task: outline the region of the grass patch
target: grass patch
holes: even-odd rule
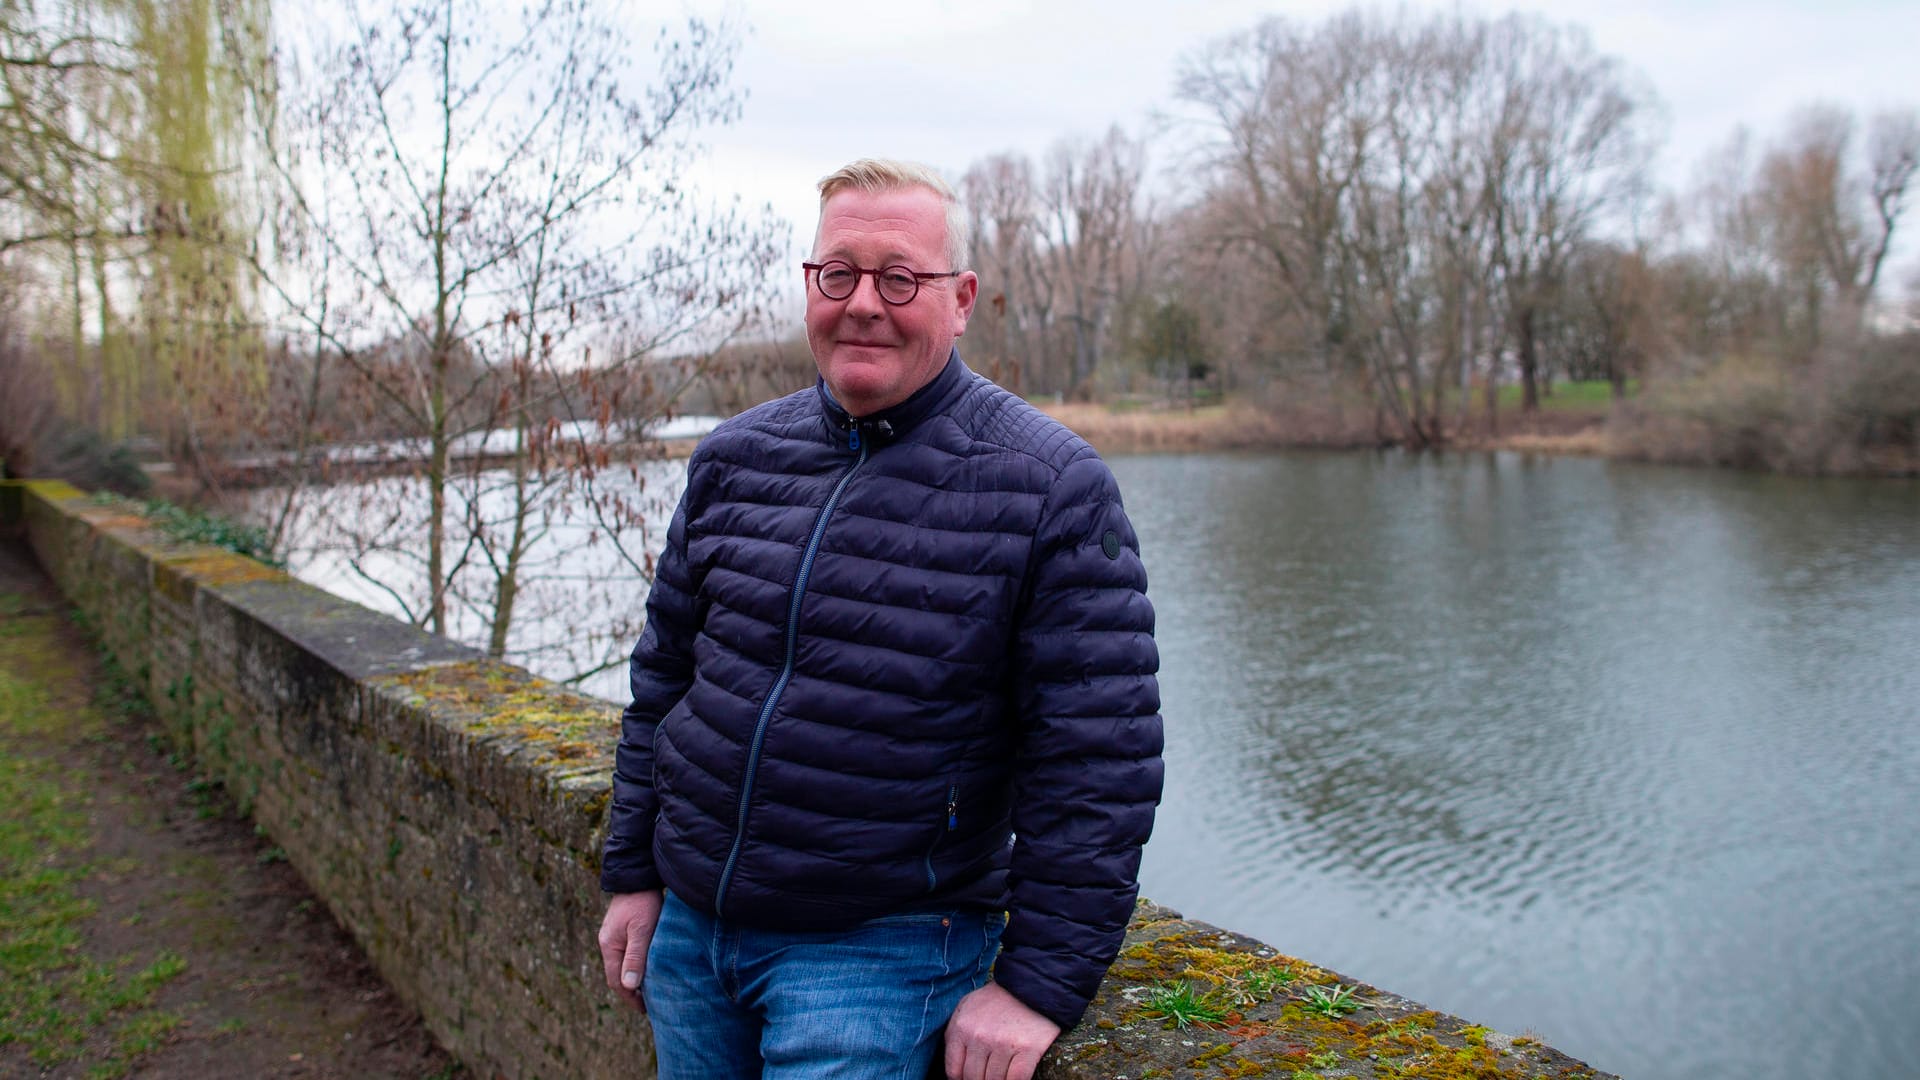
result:
[[[1164,1020],[1164,1026],[1170,1029],[1183,1029],[1193,1026],[1210,1028],[1220,1026],[1226,1018],[1226,1011],[1209,995],[1195,989],[1192,983],[1183,980],[1178,982],[1157,984],[1148,994],[1141,1015],[1147,1018]]]
[[[1337,1018],[1359,1010],[1364,1006],[1353,998],[1357,987],[1336,986],[1330,990],[1321,986],[1307,987],[1303,997],[1305,1007],[1330,1018]]]
[[[16,619],[7,628],[9,662],[0,668],[0,1051],[21,1051],[42,1070],[75,1063],[93,1077],[118,1077],[130,1072],[139,1056],[161,1046],[180,1021],[151,1007],[157,991],[187,968],[184,958],[166,951],[142,965],[137,957],[104,962],[83,952],[84,926],[95,906],[79,894],[78,885],[94,868],[86,857],[93,838],[86,822],[90,797],[63,764],[44,753],[50,740],[84,737],[104,726],[96,710],[53,707],[42,687],[20,670],[44,665],[49,652],[33,639],[36,620]]]

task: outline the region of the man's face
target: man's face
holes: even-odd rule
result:
[[[806,322],[808,341],[820,372],[836,400],[853,416],[864,417],[902,402],[935,377],[945,364],[955,340],[964,331],[977,293],[977,278],[970,271],[957,277],[923,281],[914,300],[902,306],[882,300],[873,276],[863,275],[847,300],[826,299],[808,276]],[[944,207],[935,191],[917,187],[879,193],[846,190],[832,196],[823,208],[812,262],[841,260],[867,270],[898,264],[919,272],[948,272]]]

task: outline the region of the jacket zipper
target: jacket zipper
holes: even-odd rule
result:
[[[957,784],[950,785],[946,806],[946,827],[944,833],[937,834],[933,843],[929,848],[924,861],[928,893],[933,892],[937,886],[937,878],[933,865],[933,856],[945,835],[957,829]]]
[[[860,456],[843,474],[821,509],[799,566],[791,595],[783,666],[765,701],[758,717],[741,784],[734,840],[716,888],[714,904],[716,915],[724,916],[725,899],[746,835],[752,791],[764,740],[771,716],[793,673],[797,654],[797,635],[800,612],[808,578],[828,523],[837,502],[856,470],[868,459],[868,449],[864,442],[850,439]]]

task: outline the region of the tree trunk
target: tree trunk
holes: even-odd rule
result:
[[[1522,413],[1531,413],[1538,410],[1540,398],[1539,387],[1539,370],[1536,335],[1536,314],[1530,306],[1519,315],[1516,327],[1518,339],[1520,368],[1522,384]]]
[[[1498,371],[1498,349],[1488,356],[1487,373],[1483,388],[1483,398],[1488,437],[1498,436],[1499,426],[1498,398],[1499,394]]]
[[[428,581],[431,592],[427,625],[433,633],[444,635],[446,631],[446,594],[445,567],[447,486],[449,467],[449,447],[446,390],[448,360],[446,342],[436,342],[432,364],[429,413],[430,421],[430,455],[427,478],[430,504],[429,523]]]
[[[518,571],[527,543],[527,522],[531,507],[527,492],[530,460],[528,443],[532,417],[527,407],[532,391],[530,380],[531,363],[522,367],[519,382],[519,401],[515,416],[516,442],[513,462],[514,484],[514,507],[513,530],[504,564],[496,577],[494,611],[487,653],[497,659],[505,655],[517,597]]]

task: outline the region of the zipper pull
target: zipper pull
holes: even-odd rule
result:
[[[859,450],[861,444],[860,429],[857,422],[849,429],[849,449],[855,451]]]
[[[957,827],[957,786],[950,789],[949,799],[947,808],[948,816],[948,831],[954,831]]]

